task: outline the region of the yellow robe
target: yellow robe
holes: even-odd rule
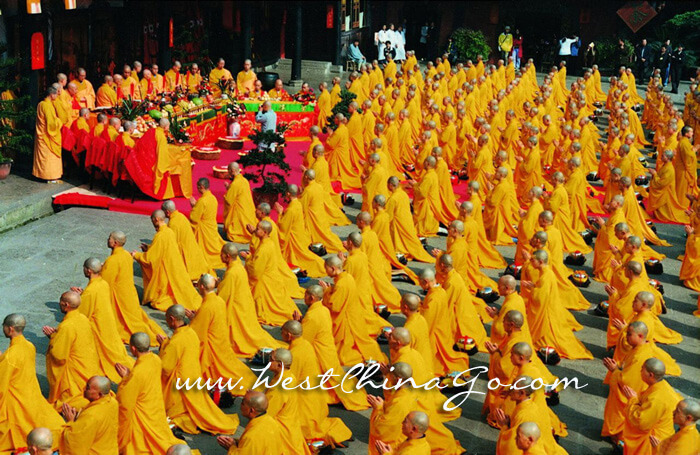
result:
[[[222,298],[212,292],[206,294],[202,300],[202,304],[190,322],[190,326],[195,332],[200,341],[200,363],[204,378],[215,381],[221,378],[224,383],[230,378],[233,384],[240,379],[240,386],[229,391],[234,395],[244,395],[246,390],[250,389],[255,382],[256,376],[248,367],[237,358],[231,346],[229,338],[229,330],[227,324],[226,304]]]
[[[495,268],[500,269],[506,267],[507,264],[501,255],[494,247],[487,237],[483,220],[483,214],[481,209],[482,205],[481,199],[477,193],[472,193],[470,200],[474,204],[474,209],[472,215],[477,224],[478,232],[478,254],[479,266],[485,268]],[[464,217],[460,215],[460,220],[464,222]]]
[[[292,299],[292,290],[285,285],[285,277],[280,274],[276,262],[276,250],[280,247],[270,238],[265,238],[255,248],[254,252],[246,261],[245,267],[248,274],[250,285],[255,302],[258,319],[261,323],[280,326],[290,319],[292,314],[297,308]]]
[[[67,313],[62,321],[51,336],[46,357],[47,378],[49,382],[49,393],[48,402],[53,404],[58,410],[65,401],[75,407],[81,408],[87,404],[87,400],[83,396],[85,385],[91,377],[100,373],[100,367],[94,339],[89,320],[76,309]]]
[[[209,264],[202,248],[197,242],[190,221],[185,215],[178,211],[174,211],[170,216],[168,223],[168,227],[175,233],[177,243],[188,273],[190,280],[197,281],[203,274],[207,273],[214,274],[213,270]]]
[[[687,192],[698,196],[697,177],[697,155],[689,139],[684,136],[679,142],[676,155],[674,157],[673,162],[675,173],[677,200],[683,205],[685,205]]]
[[[216,406],[209,396],[206,389],[199,390],[195,387],[187,391],[184,389],[176,390],[177,379],[182,384],[188,379],[192,382],[203,376],[200,364],[200,341],[193,329],[187,326],[181,326],[174,330],[172,337],[164,341],[160,349],[159,355],[162,362],[162,382],[165,410],[172,423],[186,433],[199,434],[199,429],[212,433],[232,434],[236,431],[239,421],[237,415],[226,415]]]
[[[355,280],[348,272],[342,272],[335,280],[335,284],[324,294],[324,305],[330,309],[333,323],[332,329],[340,363],[344,365],[354,365],[370,359],[386,363],[386,357],[380,349],[375,340],[369,336],[367,328],[363,325],[364,317]]]
[[[385,210],[379,210],[371,223],[371,228],[365,227],[362,233],[368,235],[371,230],[376,236],[380,252],[384,257],[384,263],[389,265],[387,276],[390,277],[391,269],[395,269],[400,270],[408,276],[412,280],[414,284],[418,284],[418,277],[410,268],[400,263],[397,257],[397,253],[392,242],[391,229],[391,220]],[[374,252],[368,251],[371,262],[375,262],[373,256]],[[382,259],[375,255],[377,264],[381,263]],[[368,245],[362,245],[363,250],[367,249]]]
[[[165,73],[164,77],[165,87],[165,91],[170,92],[174,91],[178,87],[183,85],[182,75],[171,68]],[[212,92],[219,89],[214,82],[210,80],[212,87]]]
[[[455,327],[456,323],[448,303],[446,290],[439,286],[434,286],[429,289],[422,303],[421,310],[429,329],[429,339],[433,356],[432,366],[435,374],[443,376],[453,371],[463,372],[469,369],[469,358],[466,353],[458,352],[453,349],[455,342]]]
[[[143,303],[148,304],[161,311],[166,311],[171,305],[178,303],[189,309],[197,309],[201,299],[192,285],[183,260],[179,252],[174,232],[168,226],[162,225],[154,236],[151,244],[146,252],[137,252],[134,259],[141,265],[144,284],[144,292]]]
[[[447,225],[459,217],[459,213],[456,207],[457,198],[455,196],[452,186],[450,171],[446,162],[444,159],[438,159],[435,171],[438,177],[439,199],[440,202],[438,206],[438,220],[444,224]]]
[[[332,113],[331,96],[326,89],[322,90],[317,99],[318,118],[317,125],[322,128],[326,126],[328,122],[328,118]]]
[[[159,381],[153,379],[161,377],[162,365],[160,358],[155,354],[150,352],[139,357],[128,375],[123,378],[116,396],[119,406],[119,418],[118,433],[120,453],[124,455],[136,455],[144,453],[164,453],[171,445],[185,443],[173,436],[168,424],[164,404],[162,387]]]
[[[90,279],[89,283],[81,294],[81,303],[77,310],[87,317],[90,323],[102,374],[117,384],[122,381],[114,366],[117,362],[129,367],[133,365],[133,358],[128,356],[118,332],[111,300],[111,291],[107,282],[100,275]]]
[[[81,82],[76,79],[71,82],[77,85],[77,90],[76,96],[80,103],[80,108],[87,108],[93,110],[95,107],[95,92],[92,84],[86,78]]]
[[[572,220],[568,194],[564,185],[559,185],[553,191],[548,201],[548,208],[554,215],[554,227],[558,229],[561,233],[563,242],[563,250],[567,252],[579,252],[585,255],[593,251],[585,242],[579,232],[574,230]]]
[[[46,97],[37,107],[33,165],[32,176],[46,180],[53,180],[61,178],[63,173],[61,157],[62,140],[61,131],[62,125],[55,108],[49,97]]]
[[[674,434],[666,439],[661,441],[657,449],[657,455],[697,455],[697,447],[700,447],[700,435],[698,432],[697,426],[693,423],[692,423],[684,427]]]
[[[655,245],[664,246],[671,246],[668,242],[659,238],[646,222],[650,218],[638,202],[633,187],[629,187],[624,195],[625,201],[623,207],[623,211],[630,226],[630,230],[636,235],[640,235],[646,240]]]
[[[346,125],[342,124],[326,139],[326,145],[328,156],[328,161],[330,168],[330,175],[333,180],[340,180],[343,189],[352,189],[361,188],[361,182],[350,151],[350,141],[349,130]]]
[[[316,173],[316,181],[325,189],[324,198],[324,209],[331,225],[340,226],[350,225],[350,221],[341,209],[343,205],[340,196],[332,187],[330,175],[330,167],[324,156],[319,156],[313,163],[310,168]]]
[[[621,389],[622,384],[628,386],[639,394],[649,387],[642,381],[641,374],[642,366],[648,359],[653,357],[653,349],[647,342],[632,349],[627,355],[620,366],[622,368],[614,371],[611,376],[610,382],[610,391],[605,406],[602,432],[602,436],[612,436],[619,435],[623,429],[627,418],[626,409],[629,400],[623,393]]]
[[[480,350],[485,350],[484,344],[487,339],[487,335],[481,320],[477,312],[477,307],[474,302],[474,298],[469,292],[465,282],[456,270],[452,269],[445,277],[441,277],[440,283],[447,293],[447,299],[452,317],[456,320],[455,329],[455,339],[463,337],[471,337]]]
[[[294,198],[289,204],[279,219],[280,247],[284,258],[287,263],[292,264],[299,267],[307,272],[308,276],[315,278],[320,278],[326,275],[323,259],[309,250],[308,246],[311,244],[311,238],[305,225],[302,206],[298,199]]]
[[[430,334],[426,319],[425,319],[421,313],[416,312],[409,315],[404,323],[404,328],[408,329],[411,335],[411,343],[410,347],[420,353],[429,369],[433,364],[433,360],[434,356],[430,341]]]
[[[546,410],[536,403],[533,398],[529,398],[515,406],[513,412],[510,416],[510,425],[507,427],[502,427],[498,438],[496,452],[497,455],[506,455],[518,453],[519,450],[516,445],[517,429],[519,425],[525,422],[536,422],[540,428],[541,436],[537,444],[542,444],[545,449],[547,454],[558,455],[562,455],[567,453],[562,447],[558,445],[553,436],[551,430],[552,425],[549,415]]]
[[[228,451],[226,455],[239,455],[280,454],[284,453],[285,448],[282,441],[282,427],[275,418],[266,413],[251,420],[246,427],[237,445],[232,446]]]
[[[395,250],[408,256],[413,260],[428,263],[434,263],[435,259],[428,253],[420,242],[416,230],[411,213],[410,202],[409,198],[405,191],[401,187],[397,187],[395,191],[389,195],[385,209],[390,218],[391,238],[393,242]]]
[[[672,162],[661,164],[657,174],[652,179],[649,188],[648,211],[654,214],[654,217],[661,221],[686,224],[690,222],[689,217],[684,211],[687,207],[687,199],[683,199],[684,203],[680,203],[676,191],[676,179],[674,167]]]
[[[303,334],[304,339],[310,342],[318,362],[318,368],[324,372],[333,370],[334,374],[342,375],[343,371],[333,337],[331,311],[320,301],[309,306],[302,320]],[[332,404],[340,402],[347,410],[356,411],[367,409],[369,406],[366,399],[367,395],[365,388],[355,390],[346,385],[345,390],[352,390],[352,393],[346,393],[342,391],[328,390],[328,403]],[[339,385],[341,381],[341,376],[329,378],[328,384],[332,386]],[[351,383],[354,387],[355,382]]]
[[[314,180],[310,182],[303,190],[300,200],[303,210],[305,223],[312,242],[322,243],[328,252],[335,253],[345,250],[339,237],[331,231],[329,222],[324,209],[324,196],[325,192],[322,186]]]
[[[239,174],[232,181],[224,197],[224,224],[226,233],[229,240],[238,243],[248,243],[251,239],[251,235],[245,226],[249,224],[254,226],[258,223],[255,214],[255,207],[249,182],[243,175]]]
[[[495,317],[491,326],[490,341],[500,346],[508,337],[503,324],[505,316],[510,310],[518,310],[525,318],[521,331],[531,338],[530,329],[526,318],[527,313],[524,299],[516,292],[514,292],[505,297],[502,305],[497,316]]]
[[[229,330],[229,340],[235,354],[239,356],[249,357],[254,355],[261,347],[275,348],[285,346],[280,342],[276,340],[260,326],[255,309],[255,303],[249,285],[248,277],[245,269],[240,259],[236,258],[230,262],[218,287],[218,295],[226,302],[227,322]]]
[[[592,355],[563,322],[567,317],[565,309],[560,298],[555,276],[550,267],[546,267],[541,273],[539,279],[532,290],[532,294],[529,300],[527,316],[531,331],[535,350],[545,347],[553,347],[562,358],[575,359],[593,359]]]
[[[36,427],[47,427],[53,432],[57,447],[58,436],[65,423],[63,419],[44,398],[41,392],[35,369],[36,357],[36,349],[22,334],[12,338],[6,351],[0,354],[0,407],[3,411],[5,423],[0,431],[0,453],[9,453],[18,448],[26,446],[26,435]]]
[[[376,289],[370,289],[369,292],[358,292],[366,332],[371,336],[375,336],[380,333],[384,326],[392,326],[375,311],[376,305],[383,304],[382,295],[378,293]],[[345,262],[345,270],[352,276],[356,283],[362,283],[373,284],[369,267],[370,262],[366,253],[360,249],[356,248],[349,252],[348,256]],[[395,292],[391,303],[398,303],[400,300],[400,295],[394,287]],[[387,310],[396,312],[398,309],[398,304],[391,307],[387,305]]]
[[[256,74],[251,70],[247,71],[241,71],[237,74],[236,81],[238,92],[241,95],[254,91],[254,84],[257,79]],[[214,69],[210,75],[210,82],[213,74],[217,80],[222,77],[226,77],[227,79],[231,79],[231,73],[226,70],[220,70]]]
[[[700,291],[700,232],[697,231],[687,237],[685,248],[685,251],[679,275],[679,279],[683,282],[684,286],[693,290]]]
[[[116,399],[111,393],[88,404],[78,415],[74,421],[66,424],[60,440],[59,449],[61,453],[81,455],[97,454],[114,455],[119,454],[118,445],[118,423],[119,407]]]
[[[209,266],[216,269],[220,269],[225,267],[220,257],[221,249],[226,242],[220,236],[216,219],[218,207],[218,202],[215,196],[209,190],[205,190],[202,194],[198,201],[192,208],[190,215],[190,221],[195,238],[205,255]]]
[[[111,107],[117,105],[117,95],[115,90],[111,85],[104,84],[99,87],[97,92],[96,99],[97,106],[104,107],[102,106]]]
[[[538,223],[538,219],[539,215],[544,209],[539,199],[534,199],[530,205],[525,215],[520,221],[518,227],[518,241],[516,247],[515,258],[515,262],[521,264],[525,263],[525,258],[522,253],[530,250],[530,241],[536,232],[540,230]]]
[[[176,196],[173,184],[173,179],[177,178],[179,182],[182,196],[189,199],[192,195],[192,170],[190,153],[187,148],[173,144],[168,144],[165,131],[161,127],[157,127],[155,135],[156,141],[156,162],[153,192],[158,193],[161,189],[161,185],[166,185],[165,189],[162,195],[162,199],[170,199]],[[162,182],[167,172],[169,175],[167,182]]]
[[[613,245],[620,249],[623,247],[623,242],[615,237],[614,228],[617,223],[626,222],[624,214],[620,208],[613,213],[609,217],[601,228],[596,239],[594,251],[593,270],[595,275],[595,279],[599,281],[610,282],[612,271],[609,265],[613,255],[610,246]]]
[[[306,440],[323,439],[328,443],[335,444],[341,443],[351,438],[352,433],[340,418],[329,418],[326,392],[319,390],[309,390],[303,392],[303,399],[298,399],[299,413],[304,417],[301,423],[301,430]],[[300,382],[304,381],[308,378],[309,384],[312,388],[321,384],[319,379],[322,374],[314,349],[310,342],[302,337],[292,340],[288,346],[293,358],[291,369],[291,375]]]
[[[273,384],[278,381],[282,381],[279,385],[267,389],[265,393],[268,400],[267,414],[273,417],[280,424],[281,430],[280,436],[282,447],[281,453],[287,453],[301,455],[311,455],[310,449],[303,437],[301,423],[307,420],[306,416],[300,412],[300,403],[305,397],[303,396],[304,392],[298,389],[286,390],[280,385],[286,381],[290,381],[289,384],[297,385],[297,380],[289,370],[284,370],[280,375],[273,378]]]
[[[437,217],[440,203],[438,178],[434,169],[429,169],[423,176],[419,184],[414,187],[414,197],[413,201],[414,211],[414,222],[417,232],[420,237],[431,237],[436,235],[439,227],[439,223]]]
[[[513,216],[512,200],[511,196],[515,190],[508,179],[501,179],[487,197],[483,217],[484,226],[487,238],[495,245],[513,245],[513,237],[518,237],[518,233],[514,226],[517,222]],[[480,207],[474,207],[474,210],[480,210]]]
[[[102,278],[108,283],[111,294],[111,305],[115,315],[118,333],[125,344],[129,341],[131,335],[137,332],[143,332],[149,335],[152,347],[158,345],[156,338],[158,334],[164,334],[162,328],[145,313],[140,307],[138,295],[134,285],[133,266],[133,258],[123,247],[117,246],[112,250],[112,254],[105,260],[101,273]]]

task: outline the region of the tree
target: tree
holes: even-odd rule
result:
[[[264,131],[256,128],[248,138],[257,146],[239,158],[238,163],[245,168],[255,168],[254,171],[244,173],[245,178],[252,182],[262,182],[262,185],[254,190],[254,196],[256,192],[271,195],[273,200],[285,192],[287,187],[286,180],[289,174],[290,166],[285,160],[284,146],[285,142],[284,134],[288,129],[288,124],[279,122],[275,131]]]
[[[26,123],[36,113],[29,105],[30,99],[28,95],[18,96],[20,86],[22,81],[18,76],[17,65],[20,60],[6,57],[6,46],[0,46],[0,163],[11,161],[11,157],[20,154],[27,154],[32,152],[33,135],[27,130]]]
[[[335,115],[339,113],[344,115],[347,118],[349,118],[349,105],[354,101],[357,95],[344,88],[340,94],[340,100],[332,109],[332,115],[328,117],[327,124],[328,122],[328,127],[334,130],[337,128],[334,121],[335,119]]]
[[[491,52],[491,50],[484,35],[481,31],[464,28],[459,28],[453,32],[451,36],[458,50],[458,60],[465,60],[470,59],[475,61],[478,55],[482,55],[485,61],[487,60]]]
[[[679,44],[683,44],[686,55],[685,67],[690,67],[695,66],[698,59],[697,49],[700,48],[700,10],[694,10],[677,15],[665,22],[662,27],[665,37],[670,39],[674,49]]]

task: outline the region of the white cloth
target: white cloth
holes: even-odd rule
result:
[[[571,55],[571,46],[572,44],[577,42],[578,40],[576,39],[562,38],[559,43],[560,43],[559,54],[561,56],[567,56]]]
[[[380,30],[377,35],[378,39],[378,59],[380,60],[384,60],[384,53],[385,43],[388,39],[388,34],[387,36],[388,31],[384,30]]]
[[[405,41],[405,35],[401,32],[396,31],[395,34],[397,41],[395,45],[396,53],[396,60],[406,60]]]

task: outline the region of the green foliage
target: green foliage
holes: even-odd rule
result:
[[[36,115],[36,111],[29,106],[30,102],[29,96],[22,96],[16,97],[19,91],[22,80],[15,76],[18,74],[17,67],[19,60],[6,57],[0,57],[0,93],[4,94],[0,102],[0,163],[12,161],[10,155],[32,153],[33,136],[26,126],[26,122]],[[6,46],[0,46],[0,56],[6,52]]]
[[[700,49],[700,10],[694,10],[677,15],[665,22],[662,27],[664,37],[671,40],[672,46],[675,48],[679,44],[683,44],[686,55],[685,67],[697,66],[699,56],[698,49]]]
[[[622,59],[623,61],[618,61],[617,49],[618,45],[618,40],[613,38],[605,38],[595,42],[596,52],[596,62],[600,68],[606,68],[616,70],[620,64],[629,64],[634,51],[634,47],[630,41],[624,39],[625,45],[625,54]]]
[[[126,120],[133,121],[138,117],[143,115],[147,113],[147,108],[148,100],[144,100],[140,102],[133,101],[130,95],[128,97],[122,100],[120,105],[117,106],[117,114],[122,120],[122,121]]]
[[[175,115],[169,114],[169,122],[170,120],[169,132],[173,142],[176,143],[187,143],[191,142],[191,139],[185,128],[184,121],[179,120]]]
[[[487,42],[486,38],[482,31],[463,28],[459,28],[453,32],[451,36],[458,51],[458,60],[465,60],[470,59],[476,61],[477,55],[482,55],[485,61],[488,59],[491,49]]]
[[[327,118],[328,127],[334,130],[337,128],[334,121],[335,115],[339,113],[344,115],[347,118],[349,118],[349,105],[354,101],[357,96],[355,94],[344,88],[340,92],[340,100],[332,109],[332,115]]]
[[[256,129],[248,137],[257,146],[245,155],[241,156],[238,161],[240,165],[247,169],[254,168],[251,172],[244,173],[245,178],[253,182],[263,182],[257,190],[263,193],[281,195],[286,191],[287,185],[286,181],[289,175],[290,167],[285,160],[284,146],[286,142],[284,134],[290,127],[285,123],[279,123],[274,131],[264,131]]]

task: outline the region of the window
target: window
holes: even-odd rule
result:
[[[361,4],[361,0],[352,0],[352,19],[351,17],[352,24],[352,28],[357,28],[361,27],[360,18]]]
[[[345,31],[346,29],[346,16],[347,12],[346,3],[347,0],[341,0],[341,8],[339,13],[339,17],[341,22],[340,28],[341,26],[341,31]]]

